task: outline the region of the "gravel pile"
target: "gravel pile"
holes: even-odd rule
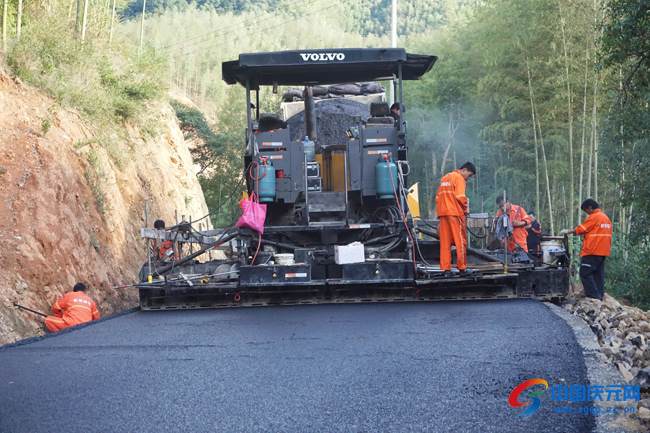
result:
[[[346,99],[339,98],[324,100],[315,104],[317,121],[318,146],[326,146],[346,143],[349,139],[345,132],[348,127],[356,125],[352,119],[356,116],[360,116],[363,122],[370,117],[369,108],[366,104]],[[304,140],[306,134],[305,121],[305,113],[302,111],[287,120],[291,133],[291,140]]]
[[[573,314],[583,319],[590,327],[596,336],[606,363],[611,363],[627,383],[633,385],[639,385],[642,393],[635,416],[642,420],[650,432],[650,385],[650,313],[635,307],[625,306],[606,293],[603,301],[589,298],[585,298],[570,300],[563,306]]]

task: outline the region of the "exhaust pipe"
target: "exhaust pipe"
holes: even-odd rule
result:
[[[317,144],[317,135],[316,120],[315,103],[313,95],[313,90],[311,86],[306,86],[303,93],[304,101],[305,121],[306,131],[306,135],[309,136],[310,140]]]

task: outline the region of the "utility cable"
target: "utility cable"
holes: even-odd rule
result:
[[[231,198],[239,189],[245,177],[246,172],[247,172],[253,163],[252,161],[247,168],[242,172],[242,175],[233,189],[226,199],[221,203],[214,209],[209,212],[209,213],[198,219],[191,222],[192,225],[208,217],[219,210],[224,205],[228,202]],[[177,228],[182,224],[178,224],[168,228],[167,231],[172,229]]]

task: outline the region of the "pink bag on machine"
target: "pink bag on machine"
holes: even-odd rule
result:
[[[235,225],[238,227],[248,227],[259,232],[263,235],[267,204],[259,204],[256,200],[255,192],[250,197],[240,200],[239,204],[242,209],[243,214]]]

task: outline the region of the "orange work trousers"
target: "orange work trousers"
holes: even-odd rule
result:
[[[450,271],[452,258],[451,249],[452,244],[456,246],[456,253],[457,255],[456,266],[459,271],[467,268],[466,252],[467,248],[466,226],[465,217],[451,216],[439,216],[439,223],[438,232],[440,239],[440,270]]]
[[[51,332],[56,332],[71,326],[75,326],[72,324],[68,324],[64,319],[54,316],[47,316],[45,320],[45,324]]]

